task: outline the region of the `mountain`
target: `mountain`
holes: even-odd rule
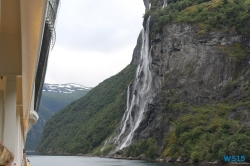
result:
[[[137,159],[163,159],[170,162],[224,162],[224,156],[243,156],[248,163],[250,159],[250,74],[250,0],[144,0],[146,10],[143,21],[143,29],[138,38],[137,44],[134,50],[132,62],[126,68],[116,75],[102,82],[84,97],[68,106],[50,120],[46,125],[38,151],[54,153],[87,154],[110,156],[119,158],[130,157]]]
[[[79,92],[88,91],[92,88],[87,87],[77,84],[73,83],[65,84],[51,84],[45,83],[43,87],[43,92],[51,92],[64,93],[68,93]]]
[[[40,142],[43,129],[46,123],[53,115],[72,102],[78,99],[87,94],[90,89],[91,91],[91,88],[76,84],[72,83],[66,84],[52,84],[44,83],[42,96],[38,113],[39,117],[39,119],[29,132],[27,136],[26,147],[27,150],[31,151],[35,151],[35,150]]]
[[[114,133],[115,129],[119,126],[122,116],[126,107],[126,88],[132,80],[136,66],[132,64],[128,66],[122,71],[116,75],[104,81],[90,91],[82,98],[70,104],[49,120],[46,125],[42,135],[42,140],[37,150],[40,152],[49,152],[63,154],[76,154],[80,153],[85,154],[102,143],[110,134]]]

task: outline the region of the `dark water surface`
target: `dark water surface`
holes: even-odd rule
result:
[[[28,155],[27,157],[30,161],[31,162],[31,166],[190,166],[192,165],[180,164],[160,163],[153,162],[149,162],[137,160],[124,160],[118,159],[102,158],[94,157],[74,156],[54,156],[36,155]]]

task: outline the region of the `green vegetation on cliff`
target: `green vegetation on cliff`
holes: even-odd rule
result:
[[[154,32],[161,32],[166,25],[170,23],[177,22],[195,23],[199,25],[203,30],[199,33],[204,33],[217,30],[222,31],[228,32],[249,33],[250,31],[249,26],[250,28],[250,17],[249,13],[250,9],[250,0],[172,0],[168,1],[168,6],[161,10],[157,0],[151,0],[152,6],[150,10],[143,16],[145,20],[150,14],[154,14],[156,20],[154,26],[153,25]]]
[[[163,156],[171,157],[176,159],[180,157],[186,156],[191,157],[191,162],[206,161],[218,161],[223,162],[223,155],[245,155],[246,161],[250,162],[250,129],[246,128],[244,124],[240,121],[245,121],[245,116],[248,116],[248,112],[247,109],[250,109],[250,104],[249,99],[245,99],[245,100],[239,103],[238,102],[232,103],[224,103],[210,104],[202,106],[196,106],[196,107],[185,105],[177,109],[172,109],[172,111],[180,111],[184,109],[189,113],[177,119],[172,118],[171,122],[175,127],[167,138],[168,143],[167,147],[163,153]],[[237,119],[229,119],[230,115],[231,116],[237,112]]]
[[[157,154],[157,149],[158,149],[156,141],[152,138],[147,138],[149,139],[142,140],[138,143],[130,146],[126,149],[125,154],[126,157],[135,157],[140,156],[145,157],[151,159],[155,159],[153,158],[158,157]]]
[[[134,77],[136,65],[130,65],[116,75],[104,81],[94,88],[84,97],[72,103],[65,108],[50,119],[47,123],[44,130],[41,143],[37,149],[39,152],[62,153],[76,154],[79,153],[85,154],[91,152],[94,148],[98,146],[110,135],[114,133],[120,123],[123,114],[126,107],[126,95],[127,87]]]

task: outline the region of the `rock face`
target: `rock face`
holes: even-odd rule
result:
[[[136,46],[135,47],[133,52],[131,64],[132,64],[136,65],[139,61],[141,54],[142,40],[142,33],[140,33],[138,37]]]
[[[172,110],[165,106],[175,103],[184,103],[193,106],[200,106],[208,104],[224,102],[225,100],[239,101],[249,95],[245,88],[249,85],[250,71],[250,57],[245,56],[249,53],[238,51],[250,46],[250,37],[246,35],[230,34],[226,34],[218,32],[213,32],[203,35],[199,35],[200,28],[186,23],[174,23],[167,26],[161,34],[157,34],[151,38],[150,47],[152,61],[149,66],[153,80],[152,92],[154,97],[148,104],[148,109],[144,111],[143,119],[135,132],[132,142],[136,143],[143,139],[150,137],[155,137],[161,148],[159,154],[161,154],[168,144],[164,141],[165,135],[169,135],[174,126],[166,119],[172,117],[177,119],[188,113],[184,108],[180,112]],[[228,119],[234,120],[241,116],[241,124],[248,129],[250,127],[249,123],[250,117],[241,115],[242,111],[247,108],[238,108],[229,114]],[[249,113],[249,109],[247,109],[247,116]],[[151,20],[151,24],[155,23]]]
[[[150,7],[150,3],[149,0],[143,0],[144,2],[145,10],[148,11]]]
[[[188,103],[198,105],[204,103],[208,103],[215,99],[216,100],[221,100],[224,98],[221,94],[221,90],[231,81],[236,77],[236,71],[239,66],[236,58],[227,54],[224,50],[227,47],[231,47],[236,43],[240,43],[247,37],[238,35],[227,35],[215,32],[204,36],[197,36],[199,29],[187,24],[173,24],[167,27],[163,34],[159,34],[151,43],[152,49],[152,72],[154,75],[157,82],[165,83],[164,85],[168,90],[175,89],[180,93],[180,100]],[[250,44],[249,39],[242,43],[246,46]],[[155,87],[156,91],[161,87]]]

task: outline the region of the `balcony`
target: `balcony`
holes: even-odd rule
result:
[[[52,35],[51,48],[52,49],[55,43],[56,38],[55,27],[57,13],[58,7],[60,4],[60,0],[49,0],[48,3],[47,10],[46,23],[48,23],[49,27],[50,30]]]
[[[35,83],[35,101],[34,110],[38,112],[39,107],[40,103],[40,99],[42,94],[42,90],[44,82],[46,72],[47,68],[47,63],[50,50],[54,47],[55,42],[56,38],[56,34],[55,29],[56,19],[58,8],[60,4],[60,0],[48,0],[47,8],[46,19],[43,35],[42,45],[40,54],[38,66]]]

